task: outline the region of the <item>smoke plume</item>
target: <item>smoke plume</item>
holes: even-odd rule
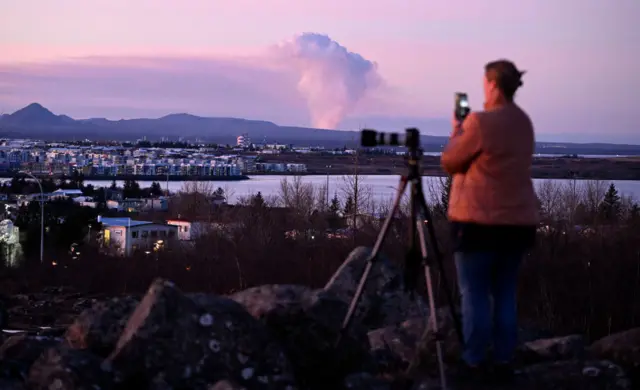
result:
[[[303,33],[277,46],[278,53],[288,61],[292,61],[299,72],[298,90],[305,96],[310,113],[312,122],[314,127],[324,129],[336,129],[342,120],[368,91],[376,87],[380,81],[376,64],[349,50],[325,35],[313,33]]]

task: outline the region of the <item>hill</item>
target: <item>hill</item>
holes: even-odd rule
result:
[[[359,133],[354,131],[339,131],[289,126],[281,126],[268,121],[220,117],[202,117],[184,113],[176,113],[153,119],[149,118],[110,120],[105,118],[73,119],[65,115],[56,115],[38,103],[34,103],[11,114],[0,117],[0,136],[40,138],[50,140],[56,139],[85,138],[93,140],[132,140],[144,137],[151,140],[167,137],[174,139],[178,137],[193,140],[197,139],[208,142],[219,143],[235,143],[235,139],[238,135],[246,133],[258,143],[266,139],[269,143],[315,144],[330,147],[342,146],[346,144],[352,145],[359,140]],[[447,138],[424,136],[426,143],[443,143]]]
[[[233,144],[238,135],[246,133],[256,142],[261,142],[303,145],[314,145],[328,147],[356,146],[361,138],[358,131],[341,131],[289,126],[281,126],[269,121],[221,117],[202,117],[186,113],[174,113],[158,118],[148,118],[113,120],[102,118],[74,119],[66,115],[56,115],[39,103],[33,103],[15,112],[0,117],[0,137],[33,138],[48,140],[59,140],[80,139],[125,141],[139,139],[145,137],[150,140],[158,140],[162,137],[173,139],[180,137],[193,141],[198,140],[214,143]],[[556,154],[607,154],[640,155],[640,146],[634,145],[606,144],[597,143],[587,144],[538,142],[537,153]],[[438,152],[447,141],[447,137],[423,135],[421,139],[426,152]]]

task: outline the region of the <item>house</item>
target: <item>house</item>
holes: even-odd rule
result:
[[[54,197],[69,198],[73,198],[78,197],[83,195],[82,190],[78,189],[58,189],[52,193],[53,198]]]
[[[152,251],[157,244],[165,247],[170,246],[177,236],[177,226],[166,224],[147,221],[132,220],[131,218],[107,218],[99,217],[97,222],[101,222],[103,227],[102,234],[102,248],[108,251],[123,256],[129,256],[138,251]]]
[[[31,202],[40,202],[42,201],[46,203],[55,198],[54,193],[46,193],[42,194],[40,193],[32,193],[34,194],[23,195],[19,195],[16,200],[18,207],[27,206]]]
[[[196,239],[202,236],[207,230],[207,224],[200,222],[194,222],[178,219],[170,219],[172,220],[167,220],[167,224],[177,227],[178,235],[178,239],[182,241],[191,241]]]
[[[189,221],[177,218],[179,219],[173,219],[167,220],[167,224],[175,226],[178,228],[178,239],[181,241],[192,241],[197,239],[210,232],[215,231],[228,233],[234,230],[242,227],[242,223],[235,222],[231,223],[227,223],[210,221]]]
[[[159,198],[129,198],[122,200],[109,200],[106,202],[108,209],[116,209],[120,211],[134,212],[146,210],[153,210],[166,211],[168,208],[168,203],[167,198],[161,197]]]

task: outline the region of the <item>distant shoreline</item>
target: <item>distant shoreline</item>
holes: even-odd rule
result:
[[[233,182],[251,180],[251,177],[274,176],[328,176],[332,177],[349,176],[354,174],[352,167],[342,166],[341,169],[312,169],[305,172],[253,172],[239,176],[183,175],[173,175],[168,177],[164,175],[127,175],[105,176],[80,176],[84,182],[103,182],[132,180],[150,182],[191,182],[195,181],[208,182]],[[586,180],[640,181],[640,172],[609,169],[580,172],[580,170],[572,170],[564,167],[534,166],[531,177],[533,179]],[[359,171],[359,176],[397,176],[405,173],[405,168],[398,166],[388,169],[378,169],[374,166],[360,166]],[[438,167],[428,166],[423,169],[422,177],[443,177],[447,175]],[[70,176],[35,174],[35,177],[72,180]],[[8,172],[0,172],[0,179],[10,179],[21,174]]]
[[[166,182],[167,180],[172,182],[199,181],[239,181],[250,180],[250,177],[246,175],[234,176],[195,175],[121,175],[109,176],[83,175],[81,177],[83,181],[123,181],[127,180],[144,181]],[[39,178],[45,178],[50,177],[54,179],[64,179],[69,180],[73,178],[70,176],[39,174],[35,174],[33,175]],[[0,178],[12,178],[16,176],[24,176],[18,173],[2,172],[0,174]]]

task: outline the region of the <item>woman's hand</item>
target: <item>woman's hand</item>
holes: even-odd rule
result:
[[[452,130],[451,137],[459,136],[462,132],[462,121],[458,120],[455,115],[455,112],[452,119]]]

